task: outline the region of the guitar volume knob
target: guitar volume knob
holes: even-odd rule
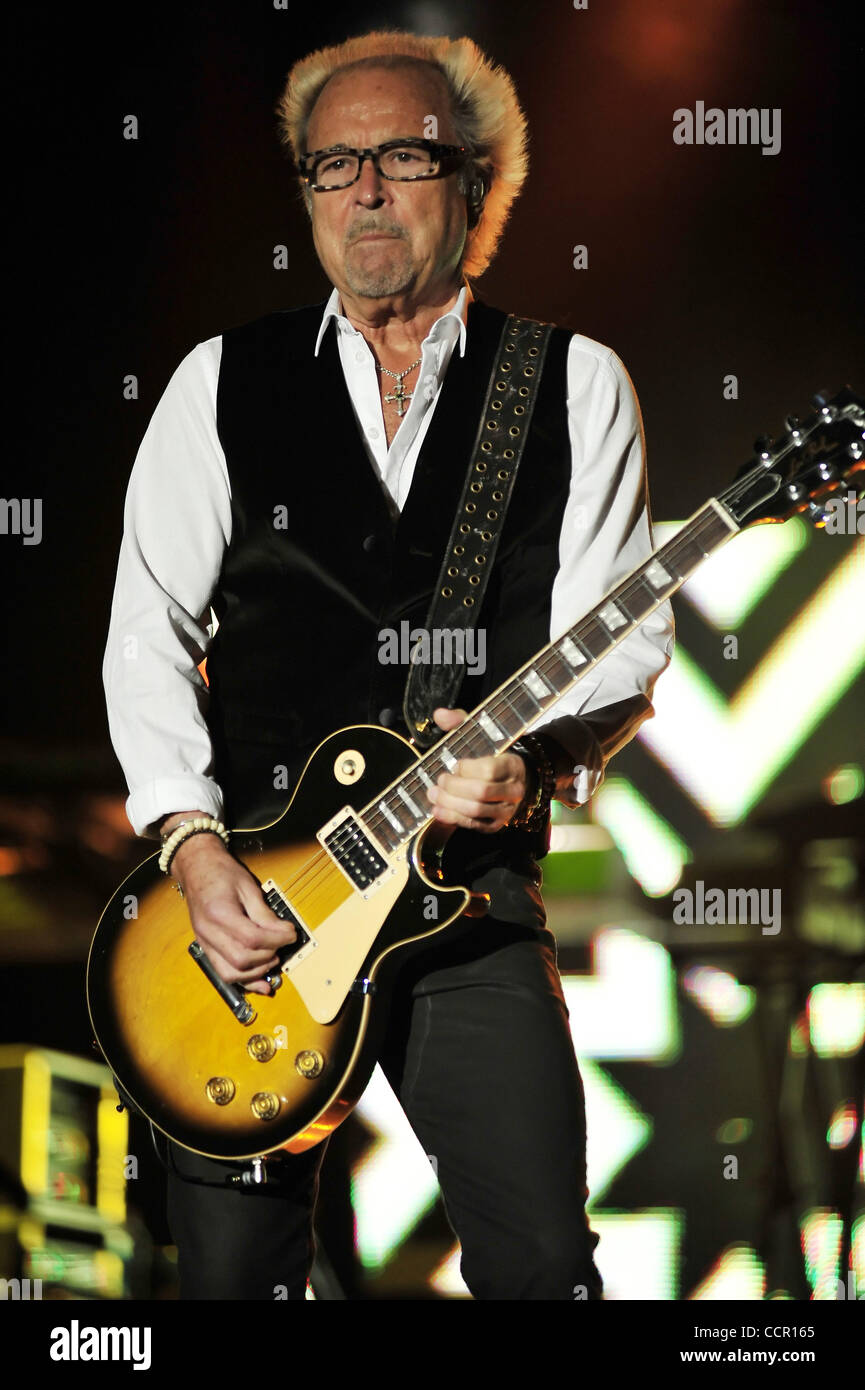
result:
[[[248,1040],[247,1049],[252,1058],[260,1062],[265,1062],[271,1059],[275,1054],[276,1044],[273,1038],[263,1034],[255,1034]]]
[[[232,1101],[236,1093],[236,1086],[233,1080],[227,1077],[213,1077],[206,1084],[205,1091],[209,1100],[218,1105],[226,1105]]]
[[[295,1066],[300,1075],[307,1079],[312,1079],[320,1074],[324,1066],[324,1059],[322,1054],[314,1049],[306,1049],[297,1054],[295,1060]]]
[[[252,1111],[256,1118],[263,1121],[273,1120],[278,1114],[280,1109],[280,1098],[273,1092],[259,1092],[253,1096],[250,1103]]]

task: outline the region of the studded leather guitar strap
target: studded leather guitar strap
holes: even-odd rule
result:
[[[477,622],[529,430],[553,325],[512,315],[504,323],[463,491],[426,622],[430,645],[437,630],[467,635]],[[465,661],[455,661],[444,664],[411,663],[403,701],[403,717],[416,745],[427,749],[443,735],[431,717],[434,708],[453,706],[465,673]]]

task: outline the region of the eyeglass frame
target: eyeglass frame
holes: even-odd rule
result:
[[[403,137],[383,142],[378,146],[359,149],[339,145],[310,152],[300,157],[297,166],[300,174],[311,191],[320,192],[342,191],[360,180],[365,159],[369,157],[380,177],[395,182],[424,181],[442,176],[440,168],[433,173],[411,175],[401,178],[385,174],[380,167],[379,157],[385,150],[406,147],[424,149],[432,158],[436,158],[441,163],[445,158],[460,156],[471,157],[467,147],[445,144],[420,137]],[[358,158],[358,169],[354,178],[348,183],[330,186],[311,183],[314,163],[327,154],[351,155]]]

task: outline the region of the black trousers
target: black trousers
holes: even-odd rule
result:
[[[545,925],[540,897],[534,885],[536,926],[490,919],[459,919],[399,969],[379,1061],[427,1155],[434,1159],[448,1219],[462,1246],[461,1274],[475,1300],[602,1299],[602,1283],[592,1256],[599,1237],[589,1229],[586,1213],[585,1105],[557,964],[555,939]],[[281,1156],[274,1185],[248,1190],[189,1182],[186,1177],[218,1183],[238,1167],[204,1158],[172,1144],[173,1160],[182,1176],[169,1176],[168,1222],[178,1250],[181,1299],[303,1299],[314,1255],[313,1214],[327,1141],[304,1154]]]

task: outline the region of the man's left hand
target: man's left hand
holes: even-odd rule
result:
[[[442,823],[493,834],[503,828],[512,818],[528,793],[528,778],[526,764],[518,754],[503,753],[495,756],[460,759],[455,771],[442,773],[426,794],[433,807],[435,819]],[[468,717],[466,710],[441,708],[433,711],[435,721],[445,732],[455,728]]]

